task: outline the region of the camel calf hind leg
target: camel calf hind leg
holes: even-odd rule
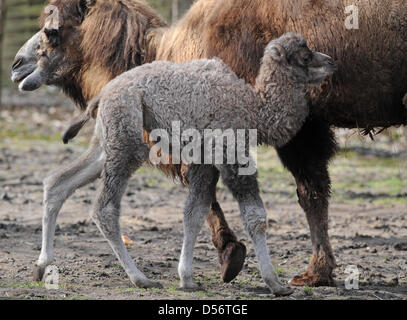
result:
[[[57,170],[54,174],[44,180],[44,200],[43,204],[44,208],[42,224],[42,246],[40,255],[35,266],[33,275],[34,281],[41,281],[43,277],[45,269],[53,260],[53,251],[56,222],[59,211],[66,200],[77,189],[97,179],[102,171],[103,163],[102,151],[96,138],[93,138],[89,148],[81,157],[65,168]]]
[[[95,223],[113,250],[116,256],[132,282],[135,286],[144,288],[157,287],[162,287],[159,283],[151,281],[137,268],[129,254],[121,238],[120,214],[121,208],[121,201],[131,175],[149,158],[149,147],[143,140],[142,125],[143,117],[141,112],[134,112],[133,105],[125,106],[118,105],[112,98],[113,101],[106,100],[104,106],[100,106],[96,130],[101,142],[105,156],[105,161],[103,169],[101,186],[99,188],[92,217]],[[121,116],[114,116],[119,112]]]
[[[127,163],[112,165],[106,160],[105,171],[102,184],[99,190],[95,206],[94,213],[92,217],[97,226],[110,245],[121,264],[132,282],[135,286],[144,288],[157,287],[161,287],[159,283],[151,281],[137,268],[129,254],[121,238],[120,215],[120,203],[128,181],[130,174]]]

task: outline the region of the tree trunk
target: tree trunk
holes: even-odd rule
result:
[[[174,23],[178,20],[179,16],[179,0],[172,0],[172,23]]]
[[[3,87],[2,78],[2,74],[3,70],[2,66],[3,58],[3,45],[4,31],[6,15],[6,0],[0,0],[0,105],[1,107],[2,97],[2,85]]]

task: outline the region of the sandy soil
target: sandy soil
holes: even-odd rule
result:
[[[124,233],[136,243],[129,250],[137,265],[149,277],[160,281],[165,288],[146,290],[133,287],[109,247],[89,217],[98,181],[78,191],[66,202],[59,217],[55,243],[55,264],[61,273],[59,290],[47,290],[42,283],[32,282],[32,267],[39,254],[41,240],[42,192],[42,180],[54,169],[70,162],[85,150],[88,136],[83,134],[74,144],[67,147],[60,142],[60,133],[71,115],[56,109],[30,109],[2,110],[0,114],[0,298],[35,299],[274,299],[261,280],[252,247],[244,233],[237,206],[230,194],[223,186],[219,186],[219,198],[231,226],[249,248],[244,270],[231,284],[223,284],[220,278],[216,252],[211,243],[209,229],[205,225],[199,237],[195,254],[195,278],[203,286],[199,292],[185,292],[178,289],[177,265],[182,241],[182,205],[186,195],[186,189],[167,180],[158,170],[143,168],[132,179],[123,200],[121,221]],[[402,156],[407,149],[405,139],[384,139],[375,145],[357,140],[354,146],[347,137],[341,146],[349,147],[347,152],[341,152],[332,164],[333,197],[330,209],[330,233],[338,264],[334,274],[339,285],[335,288],[297,288],[293,295],[283,299],[407,299],[407,160]],[[287,282],[291,277],[305,269],[311,255],[309,234],[305,216],[297,203],[294,181],[290,174],[283,169],[273,149],[260,149],[259,168],[263,199],[269,214],[268,242],[273,261],[283,281]],[[347,276],[345,270],[348,265],[356,265],[360,273],[359,290],[346,290],[344,283]],[[377,146],[386,148],[377,151]]]

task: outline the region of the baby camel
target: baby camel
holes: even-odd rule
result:
[[[179,122],[181,132],[191,128],[203,133],[206,129],[218,130],[258,129],[259,143],[281,146],[288,142],[302,126],[309,112],[305,95],[305,86],[319,84],[335,71],[335,65],[330,57],[321,53],[311,51],[301,35],[290,33],[270,42],[265,51],[255,89],[241,80],[219,59],[199,60],[179,65],[168,62],[156,62],[138,67],[119,76],[110,82],[90,104],[84,117],[72,125],[64,136],[65,142],[74,137],[98,107],[95,132],[100,141],[95,145],[93,158],[104,162],[104,168],[93,215],[93,219],[110,244],[132,282],[137,286],[148,287],[159,285],[149,280],[135,265],[122,242],[119,221],[121,199],[131,174],[149,159],[150,148],[143,140],[143,128],[150,132],[156,129],[163,129],[170,133],[174,121]],[[178,270],[182,287],[192,289],[197,287],[193,280],[193,251],[196,239],[210,207],[212,196],[216,191],[216,182],[219,174],[239,204],[244,226],[253,243],[262,276],[268,287],[277,295],[286,295],[292,292],[280,282],[271,262],[266,242],[266,212],[259,194],[257,174],[241,175],[242,164],[204,164],[192,163],[187,174],[189,193],[184,210],[184,238]],[[224,147],[224,156],[229,151]],[[246,144],[245,154],[249,150]]]

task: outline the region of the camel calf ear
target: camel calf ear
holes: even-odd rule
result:
[[[278,62],[282,62],[286,60],[286,52],[285,50],[281,45],[277,44],[273,44],[270,48],[268,52],[274,61]]]

